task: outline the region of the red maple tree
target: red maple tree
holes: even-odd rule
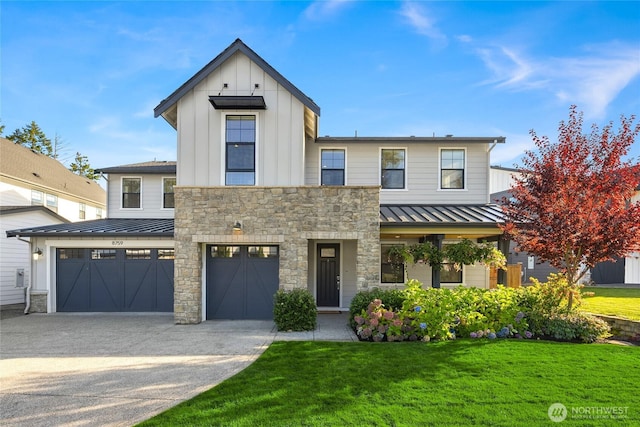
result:
[[[630,202],[640,183],[640,165],[625,158],[640,130],[640,124],[634,124],[635,116],[628,118],[622,116],[619,129],[615,133],[612,121],[601,129],[594,123],[589,134],[582,133],[583,115],[572,105],[567,123],[560,121],[558,141],[552,144],[546,136],[538,137],[533,129],[530,133],[538,150],[525,153],[520,175],[512,186],[510,199],[503,200],[507,220],[503,227],[504,233],[517,243],[518,249],[537,255],[543,261],[547,261],[562,272],[571,286],[575,286],[585,273],[597,263],[623,257],[633,251],[640,250],[640,202]]]

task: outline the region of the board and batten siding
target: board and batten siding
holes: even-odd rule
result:
[[[179,186],[225,186],[224,178],[225,166],[224,150],[225,138],[224,134],[225,116],[229,114],[256,115],[256,186],[296,186],[304,184],[304,148],[305,142],[304,105],[261,68],[241,52],[237,52],[178,101],[178,120],[177,181]],[[219,95],[264,96],[267,110],[215,110],[209,101],[209,96]]]
[[[108,183],[107,200],[108,209],[107,214],[108,218],[174,218],[174,209],[166,209],[162,207],[163,201],[163,178],[175,177],[169,174],[165,175],[147,174],[110,174]],[[141,209],[132,208],[127,210],[122,208],[122,177],[141,178]]]
[[[435,143],[385,143],[384,141],[368,142],[365,137],[362,142],[352,143],[338,143],[325,144],[321,143],[309,144],[306,151],[306,163],[305,184],[310,185],[320,185],[320,153],[322,149],[346,149],[346,185],[380,185],[380,149],[385,148],[406,148],[407,190],[380,190],[380,204],[483,204],[489,202],[489,155],[486,144],[474,143],[465,144],[458,142],[453,145]],[[462,190],[439,190],[439,163],[440,149],[455,149],[461,148],[466,150],[466,188]]]

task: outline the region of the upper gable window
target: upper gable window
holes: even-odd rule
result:
[[[79,202],[79,219],[83,219],[82,220],[86,219],[86,204],[81,202],[80,204]]]
[[[35,190],[32,190],[31,195],[31,205],[43,205],[44,203],[44,196],[43,192]]]
[[[163,208],[175,208],[174,191],[174,187],[176,184],[176,178],[163,178]]]
[[[48,194],[46,196],[46,206],[51,210],[55,212],[59,211],[58,210],[58,198],[56,195]]]
[[[381,185],[382,189],[405,189],[405,159],[406,153],[405,149],[381,149]]]
[[[441,189],[465,189],[465,149],[442,149],[440,152],[440,171],[441,175],[440,177]]]
[[[225,181],[226,185],[255,185],[255,153],[256,131],[256,115],[228,115],[226,118],[225,130],[226,150],[226,170]]]
[[[323,149],[321,152],[321,185],[341,186],[345,185],[345,149]]]
[[[141,178],[122,178],[122,208],[141,208]]]

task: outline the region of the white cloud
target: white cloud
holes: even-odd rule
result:
[[[640,49],[634,46],[625,46],[618,43],[611,43],[592,47],[583,55],[563,58],[547,57],[532,58],[523,54],[513,47],[503,46],[480,47],[475,51],[493,76],[481,83],[499,88],[513,90],[546,90],[564,104],[576,104],[585,114],[586,118],[604,118],[608,106],[624,88],[640,75]]]
[[[304,14],[305,18],[314,21],[321,21],[330,18],[334,16],[350,4],[350,0],[329,0],[325,1],[319,0],[314,2],[305,9]]]
[[[418,33],[427,37],[438,44],[446,44],[447,38],[439,29],[435,24],[435,20],[431,17],[423,6],[412,2],[404,2],[399,13],[408,21],[410,26]]]

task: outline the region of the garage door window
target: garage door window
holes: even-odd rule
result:
[[[236,258],[240,256],[240,246],[211,246],[211,258]]]
[[[248,246],[248,256],[251,258],[278,258],[278,246]]]
[[[158,259],[165,260],[173,260],[175,257],[174,253],[174,249],[158,249]]]
[[[151,259],[151,250],[149,249],[127,249],[126,252],[126,259],[130,260],[135,259]]]
[[[84,249],[68,249],[60,248],[62,249],[58,249],[59,259],[65,260],[70,259],[83,259],[84,257]]]
[[[91,259],[94,260],[111,260],[116,259],[116,250],[114,249],[93,249],[91,252]]]

